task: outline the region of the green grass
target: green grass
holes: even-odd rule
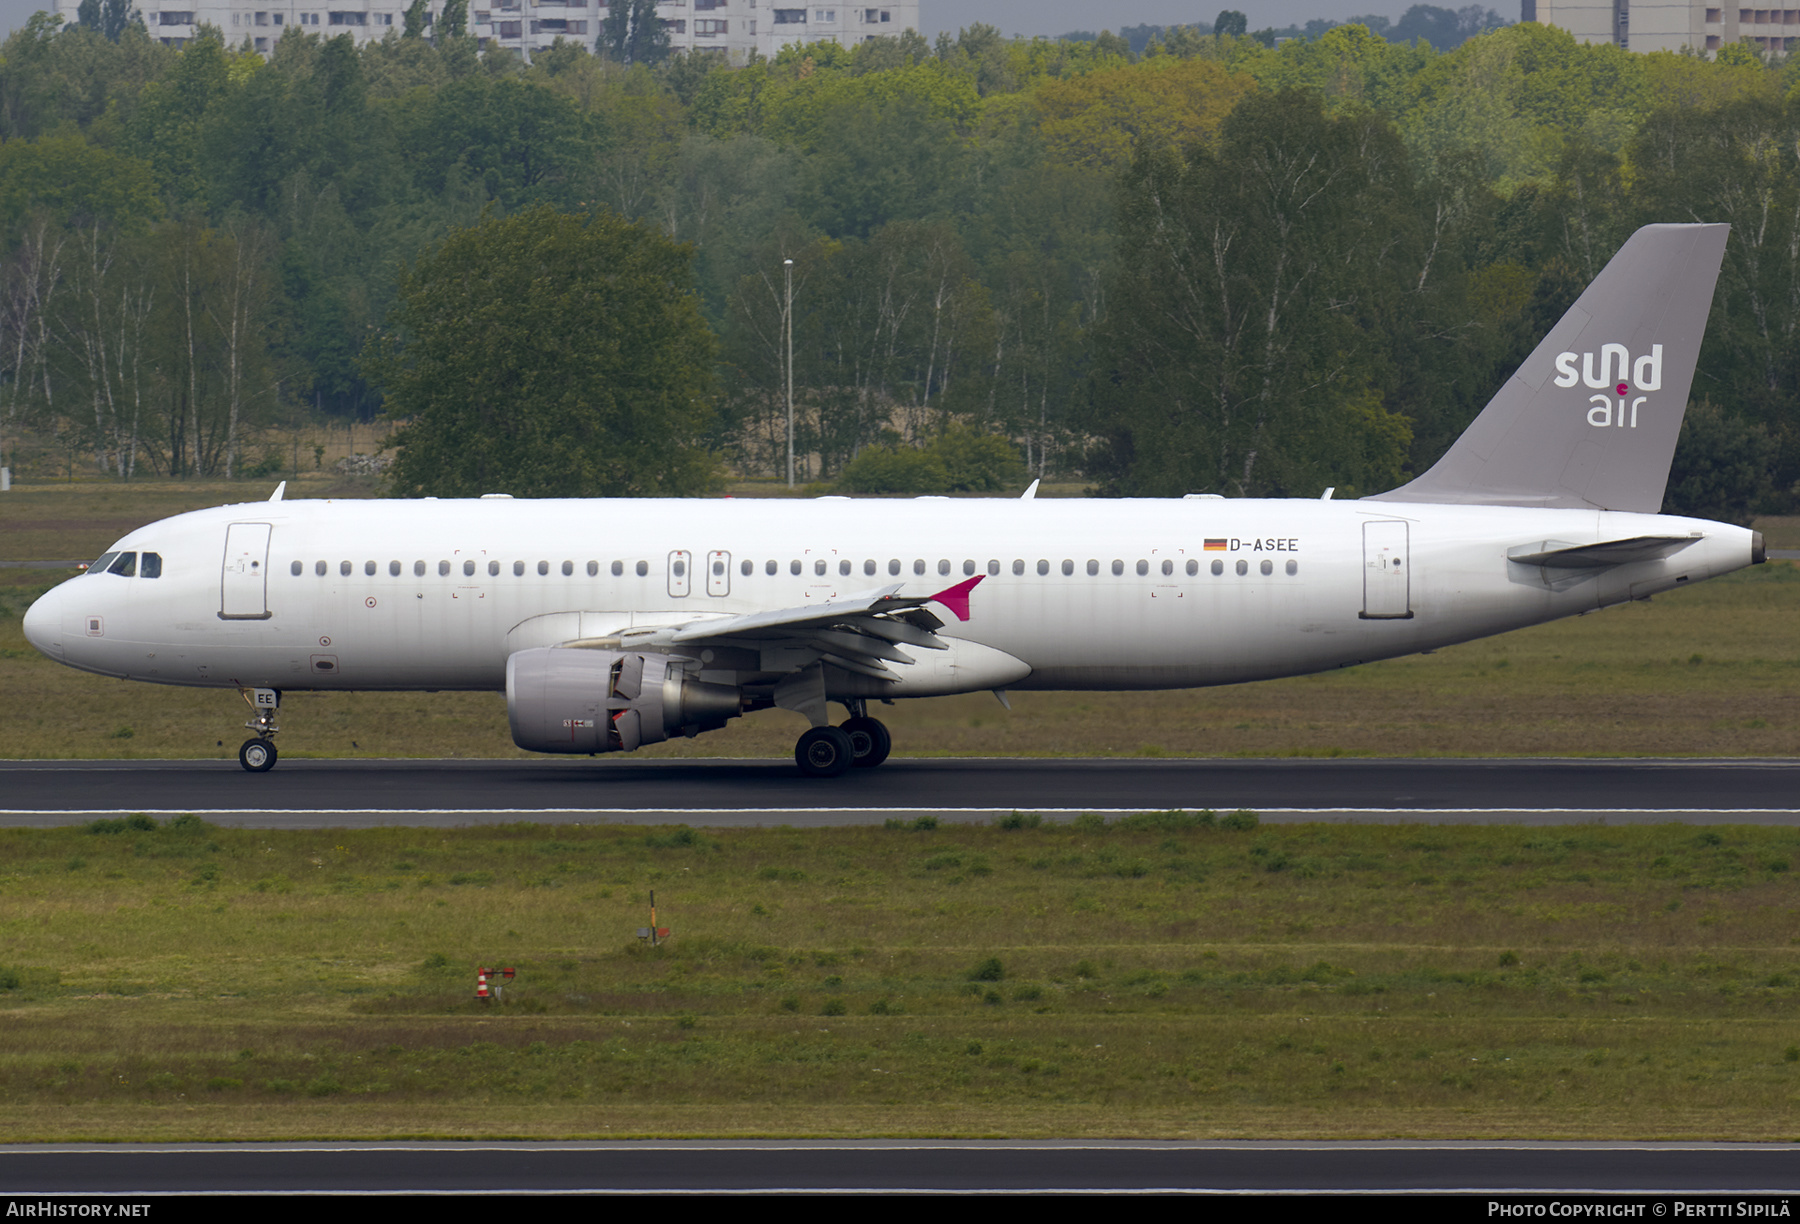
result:
[[[194,818],[100,822],[90,829],[0,830],[0,1006],[9,1039],[0,1066],[0,1139],[530,1134],[1359,1135],[1781,1138],[1794,1134],[1800,1089],[1800,940],[1794,936],[1800,833],[1789,829],[1226,827],[1158,813],[1108,825],[720,831],[535,826],[294,832],[216,829]],[[503,1002],[472,999],[476,964],[516,968]],[[672,940],[654,949],[637,941],[653,887]]]

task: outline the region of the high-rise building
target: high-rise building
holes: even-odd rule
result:
[[[1707,53],[1747,38],[1763,51],[1800,50],[1800,9],[1723,8],[1680,0],[1522,0],[1522,20],[1539,22],[1565,29],[1582,42],[1608,42],[1636,52],[1695,50]]]
[[[714,53],[737,65],[754,50],[767,58],[784,45],[831,40],[848,47],[872,37],[891,36],[919,27],[919,0],[908,0],[863,7],[827,6],[793,7],[795,0],[659,0],[656,13],[669,33],[673,51]],[[268,53],[288,27],[327,37],[350,33],[359,44],[404,29],[405,0],[333,0],[280,4],[267,0],[139,0],[150,36],[177,47],[196,36],[202,23],[216,26],[233,47],[248,39],[256,50]],[[469,33],[483,45],[500,45],[530,55],[562,37],[593,48],[607,15],[607,0],[469,0]],[[79,0],[57,0],[57,10],[67,23],[76,20]],[[443,10],[442,0],[432,0],[433,17]]]

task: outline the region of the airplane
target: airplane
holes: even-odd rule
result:
[[[51,659],[97,674],[174,685],[239,689],[255,711],[239,762],[253,773],[273,768],[280,694],[300,690],[504,690],[514,743],[539,753],[603,754],[714,730],[748,712],[780,707],[807,720],[794,752],[803,773],[824,778],[883,763],[893,743],[870,703],[991,690],[1005,703],[1008,690],[1150,690],[1218,685],[1303,674],[1420,652],[1654,595],[1766,560],[1761,534],[1734,525],[1658,514],[1729,230],[1726,225],[1652,225],[1636,232],[1441,459],[1406,486],[1367,498],[1058,500],[1021,499],[597,500],[282,500],[231,505],[176,516],[128,533],[86,570],[37,599],[23,621],[28,640]],[[833,726],[828,702],[849,715]]]

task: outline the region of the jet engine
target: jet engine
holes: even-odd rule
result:
[[[742,712],[743,700],[737,687],[702,682],[686,676],[686,660],[659,655],[575,648],[554,647],[523,650],[508,657],[506,698],[514,743],[527,750],[550,753],[586,754],[634,750],[644,744],[661,742],[675,734],[690,735],[719,728]]]

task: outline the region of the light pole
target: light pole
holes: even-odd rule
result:
[[[787,485],[791,490],[795,484],[792,344],[792,281],[793,259],[784,259],[785,287],[784,325],[786,349],[787,465]]]

